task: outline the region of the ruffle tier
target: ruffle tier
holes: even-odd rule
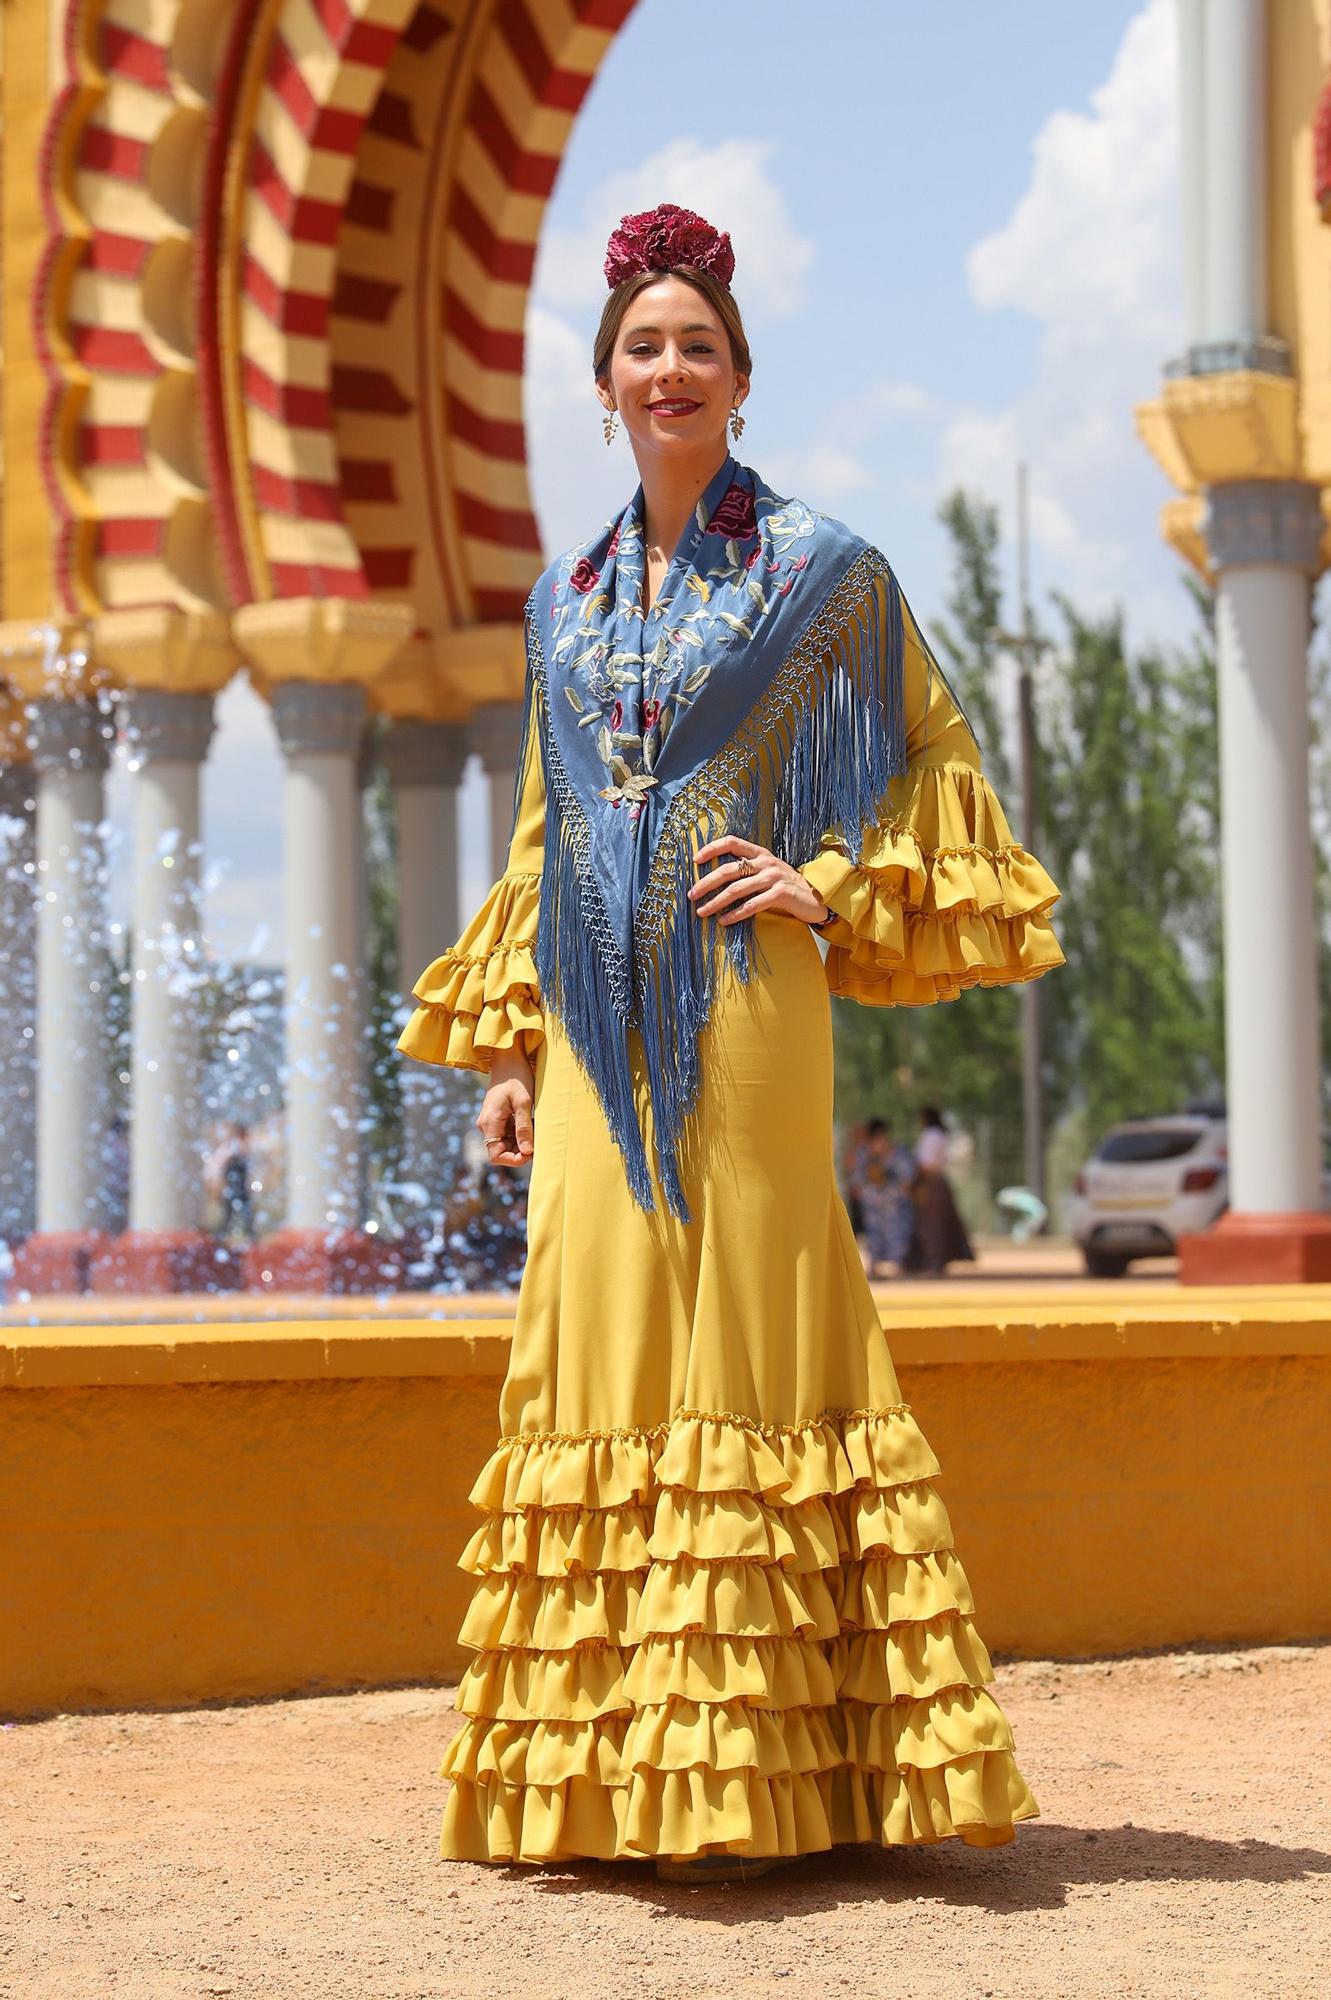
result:
[[[441,1852],[452,1858],[544,1862],[578,1854],[606,1858],[726,1851],[756,1855],[818,1851],[843,1842],[911,1844],[956,1836],[979,1845],[1001,1844],[1036,1807],[1015,1764],[1010,1728],[987,1688],[993,1677],[944,1505],[931,1484],[938,1467],[907,1407],[829,1414],[797,1426],[763,1426],[722,1414],[687,1411],[652,1429],[580,1435],[538,1434],[500,1441],[470,1494],[483,1517],[459,1562],[476,1580],[461,1638],[476,1651],[457,1694],[464,1722],[442,1761],[452,1786],[445,1808]]]
[[[858,864],[835,847],[826,848],[801,870],[833,910],[833,920],[821,929],[830,946],[826,970],[830,991],[867,1004],[922,1005],[953,998],[971,986],[1023,983],[1063,963],[1063,954],[1046,915],[1061,893],[1037,859],[1015,839],[995,794],[980,769],[964,764],[915,767],[891,787],[892,816],[866,837]]]
[[[540,874],[507,874],[498,881],[454,947],[430,963],[412,989],[418,1005],[398,1039],[397,1049],[422,1061],[485,1072],[495,1051],[518,1046],[531,1056],[545,1033],[534,954],[539,901]]]

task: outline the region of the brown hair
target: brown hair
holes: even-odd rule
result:
[[[594,342],[592,363],[597,380],[605,379],[620,328],[632,301],[647,286],[671,275],[693,286],[712,304],[726,331],[736,370],[748,376],[752,374],[752,359],[739,308],[730,290],[708,273],[691,266],[682,266],[664,270],[653,269],[633,274],[609,292]]]

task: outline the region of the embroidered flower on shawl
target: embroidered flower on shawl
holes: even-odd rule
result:
[[[756,532],[757,520],[753,493],[743,485],[734,483],[727,489],[707,524],[706,532],[745,541]]]
[[[529,638],[547,772],[545,870],[535,954],[542,993],[593,1083],[637,1201],[649,1212],[658,1204],[648,1157],[654,1150],[663,1205],[687,1221],[680,1150],[701,1082],[696,1040],[709,1016],[724,964],[749,977],[754,942],[747,922],[715,934],[700,927],[686,896],[695,876],[693,832],[700,819],[759,841],[799,867],[833,828],[852,841],[906,765],[903,688],[904,606],[886,561],[860,537],[794,498],[777,496],[752,470],[727,458],[683,526],[662,592],[647,605],[642,490],[619,516],[553,566],[561,587],[553,604],[534,592]],[[650,1091],[650,1133],[644,1122],[631,1035],[639,1034]],[[583,559],[598,572],[595,590],[570,590],[568,578]],[[743,503],[727,494],[738,484],[754,493],[754,532]],[[622,530],[613,562],[605,554],[617,526]]]
[[[795,543],[808,547],[816,526],[814,514],[797,499],[759,507],[751,473],[733,474],[716,499],[695,509],[696,564],[675,577],[655,606],[656,637],[643,644],[644,617],[640,603],[645,563],[641,523],[631,511],[620,517],[606,543],[574,556],[552,607],[551,659],[561,674],[566,701],[594,745],[606,780],[596,794],[613,808],[629,807],[619,821],[631,835],[659,777],[655,773],[673,726],[699,702],[732,643],[751,641],[770,612],[787,595],[809,558],[792,554]]]

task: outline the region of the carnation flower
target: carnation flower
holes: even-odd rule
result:
[[[604,267],[605,276],[611,289],[639,272],[687,267],[703,271],[728,288],[733,277],[735,262],[729,233],[719,232],[702,217],[673,203],[663,203],[653,210],[625,216],[609,239]]]

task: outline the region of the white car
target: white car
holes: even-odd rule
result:
[[[1096,1277],[1121,1277],[1135,1259],[1173,1255],[1180,1235],[1210,1228],[1228,1204],[1227,1128],[1221,1108],[1198,1104],[1179,1114],[1125,1122],[1110,1129],[1076,1178],[1065,1211],[1069,1231],[1082,1250],[1087,1272]]]

